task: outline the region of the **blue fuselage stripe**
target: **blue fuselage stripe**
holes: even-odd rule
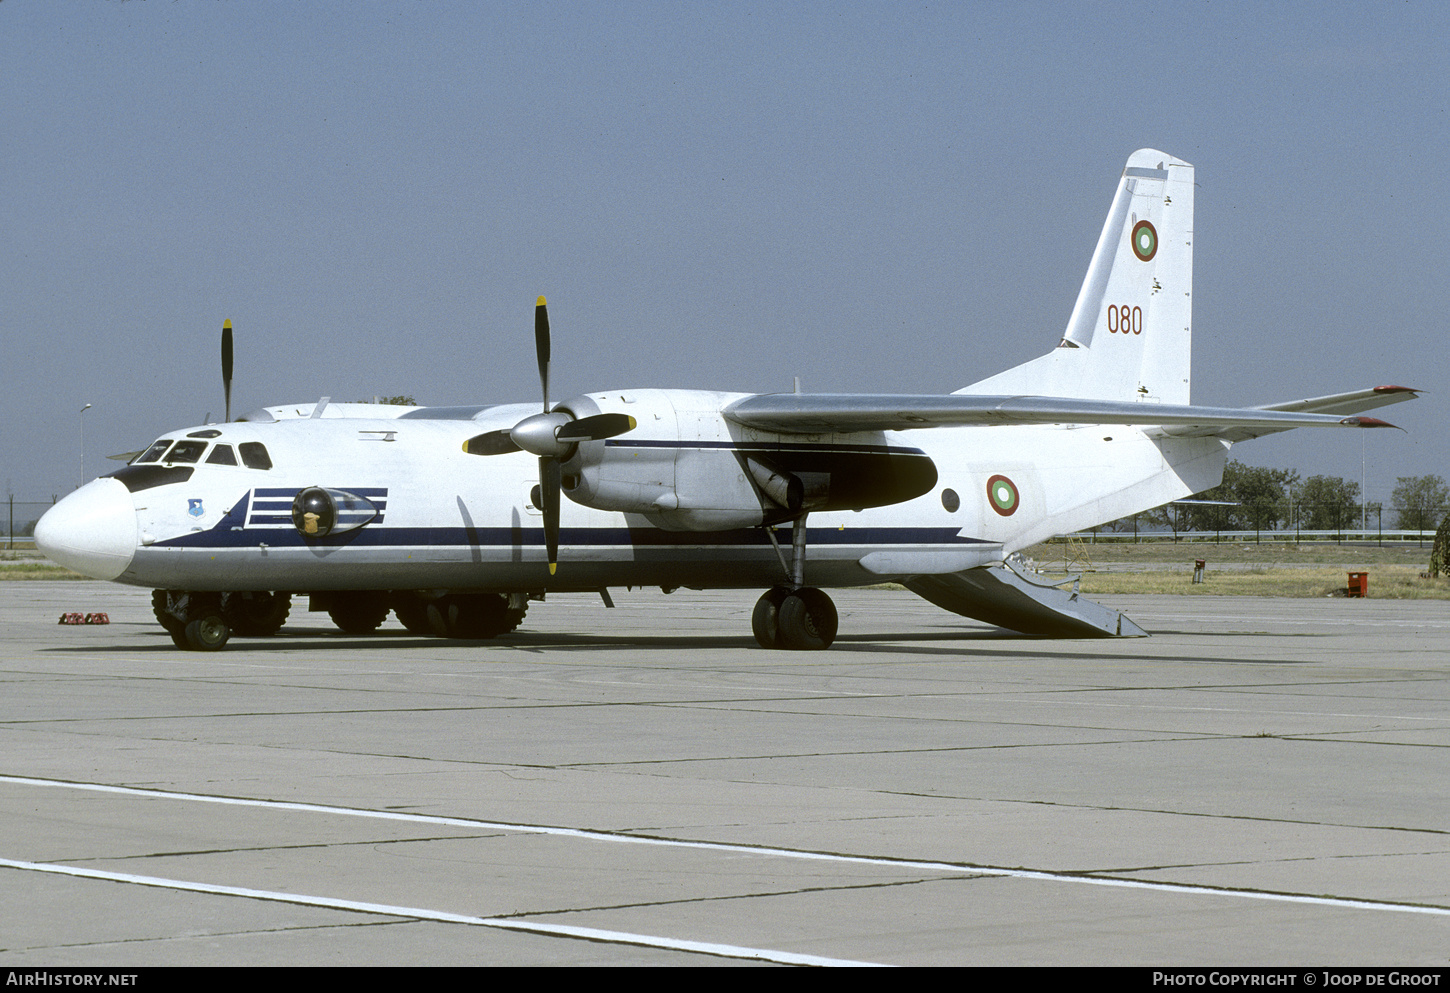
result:
[[[159,546],[206,548],[220,548],[312,546],[507,547],[544,544],[543,527],[430,527],[418,528],[366,526],[358,530],[320,538],[306,539],[285,520],[286,527],[250,527],[243,530],[213,530],[191,533],[155,543]],[[646,528],[564,528],[560,530],[559,543],[569,546],[646,547],[692,547],[769,546],[769,539],[760,527],[717,532],[680,532]],[[850,528],[808,529],[807,540],[813,546],[847,545],[870,546],[970,545],[983,543],[982,539],[960,537],[956,527]],[[789,530],[781,529],[781,541],[789,543]]]

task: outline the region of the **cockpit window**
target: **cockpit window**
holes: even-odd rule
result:
[[[171,439],[163,439],[156,442],[134,460],[132,464],[153,463],[159,461],[160,457],[171,444]]]
[[[273,464],[264,445],[257,442],[245,442],[238,445],[243,463],[246,467],[256,469],[271,469]]]
[[[229,445],[223,444],[218,444],[207,458],[205,463],[215,465],[225,465],[234,466],[238,464],[233,448]]]
[[[176,443],[167,455],[164,461],[169,464],[174,463],[196,463],[208,445],[203,441],[182,440]]]

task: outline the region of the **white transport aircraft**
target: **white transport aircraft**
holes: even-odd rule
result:
[[[1155,150],[1139,150],[1128,159],[1066,331],[1054,350],[949,395],[750,394],[636,388],[589,393],[551,405],[548,398],[549,334],[544,299],[538,301],[535,328],[544,404],[414,407],[329,402],[264,408],[235,421],[170,431],[126,466],[67,495],[39,521],[34,538],[50,559],[95,578],[154,588],[155,615],[181,649],[219,650],[230,637],[274,634],[300,592],[348,633],[372,632],[392,610],[410,631],[460,638],[491,638],[515,630],[530,603],[556,591],[594,591],[610,606],[609,587],[766,588],[754,611],[753,633],[764,648],[828,648],[837,633],[837,611],[822,589],[896,581],[945,609],[1026,633],[1070,636],[1143,635],[1130,620],[1015,567],[1009,557],[1035,543],[1162,505],[1218,485],[1232,443],[1297,427],[1386,427],[1360,412],[1414,397],[1412,389],[1385,387],[1248,409],[1189,406],[1194,172],[1192,165]],[[231,387],[230,324],[223,336],[223,380]]]

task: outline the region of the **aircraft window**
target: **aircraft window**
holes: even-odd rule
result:
[[[175,463],[196,463],[207,448],[206,442],[184,440],[176,443],[169,452],[165,460],[168,464]]]
[[[151,463],[159,461],[162,455],[171,443],[171,439],[163,439],[156,442],[142,454],[136,458],[132,464]]]
[[[213,450],[206,460],[207,464],[224,465],[234,466],[238,464],[233,448],[229,445],[219,443]]]
[[[248,442],[238,445],[244,465],[249,468],[258,469],[271,469],[273,465],[265,446],[257,442]]]

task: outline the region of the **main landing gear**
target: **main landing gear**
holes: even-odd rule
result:
[[[793,522],[791,562],[787,565],[772,531],[767,527],[767,532],[789,576],[789,583],[769,589],[757,602],[752,615],[752,631],[761,647],[771,649],[802,650],[823,650],[833,644],[838,628],[838,613],[830,597],[820,589],[804,585],[805,539],[805,514]]]
[[[410,633],[456,639],[488,639],[513,632],[523,620],[529,603],[527,594],[473,594],[449,593],[429,600],[410,591],[336,591],[310,594],[310,610],[327,612],[339,629],[350,635],[369,635],[383,623],[391,609]],[[263,592],[201,592],[154,590],[152,596],[153,613],[179,649],[197,651],[220,651],[234,634],[245,637],[271,636],[281,628],[289,614],[292,594]]]

